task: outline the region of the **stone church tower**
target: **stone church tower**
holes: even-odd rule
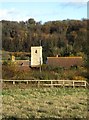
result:
[[[38,66],[42,65],[43,61],[42,54],[42,46],[32,46],[31,49],[31,67],[40,67]]]

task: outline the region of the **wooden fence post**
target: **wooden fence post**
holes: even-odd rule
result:
[[[15,84],[15,81],[13,81],[13,84]]]
[[[38,82],[38,89],[40,85],[40,80],[36,81]]]
[[[85,84],[85,89],[87,86],[86,81],[84,82]]]
[[[63,89],[64,87],[64,79],[63,81]]]
[[[73,80],[73,89],[75,86],[74,82],[75,83]]]
[[[28,85],[28,80],[27,83]]]
[[[53,87],[53,81],[51,79],[51,87]]]

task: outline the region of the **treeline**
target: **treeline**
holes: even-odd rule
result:
[[[47,56],[56,56],[57,54],[60,56],[71,56],[80,54],[85,53],[83,52],[87,50],[87,21],[86,19],[80,20],[71,20],[55,21],[51,21],[45,22],[43,25],[41,22],[37,22],[32,18],[31,18],[24,22],[24,21],[17,22],[9,21],[2,20],[2,47],[5,51],[16,52],[30,52],[31,46],[33,46],[42,45],[43,49],[43,54],[44,60],[45,60]]]

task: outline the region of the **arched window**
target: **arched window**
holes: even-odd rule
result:
[[[35,53],[37,53],[37,50],[35,50]]]

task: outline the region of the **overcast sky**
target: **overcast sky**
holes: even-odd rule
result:
[[[87,18],[87,0],[54,0],[56,1],[52,0],[47,0],[40,2],[40,0],[34,0],[33,2],[30,0],[20,0],[18,3],[18,0],[16,0],[12,2],[9,1],[11,0],[0,0],[1,1],[0,4],[0,20],[23,21],[25,21],[29,19],[29,18],[33,18],[37,21],[41,21],[43,22],[55,20],[60,20],[73,19],[77,19],[81,20],[83,18]]]

